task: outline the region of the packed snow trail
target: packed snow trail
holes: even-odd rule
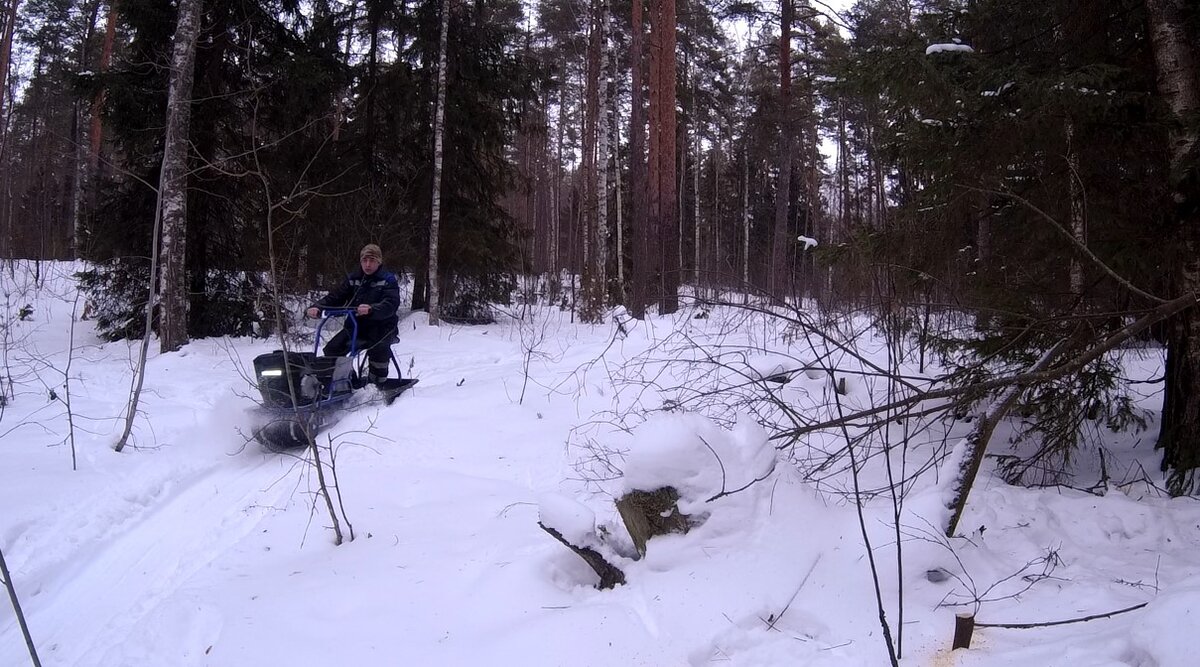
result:
[[[182,582],[212,562],[256,527],[263,516],[285,503],[296,482],[282,479],[281,460],[249,451],[182,480],[166,479],[122,499],[123,510],[138,513],[88,544],[84,544],[49,572],[42,571],[36,589],[27,595],[24,605],[45,665],[121,665],[121,651],[159,603],[176,594]],[[106,504],[100,498],[95,506],[64,515],[55,533],[68,540],[80,522],[111,520],[111,510],[92,513]],[[0,664],[19,664],[20,655],[9,655],[14,645],[0,647]]]

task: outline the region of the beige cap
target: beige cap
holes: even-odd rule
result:
[[[375,244],[366,244],[360,252],[360,261],[369,257],[374,259],[377,261],[382,262],[382,253],[380,247]]]

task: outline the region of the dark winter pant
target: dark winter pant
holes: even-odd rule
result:
[[[368,359],[369,381],[378,383],[386,379],[388,375],[388,368],[391,357],[390,344],[395,341],[395,337],[390,334],[381,339],[375,339],[359,336],[357,340],[357,351],[365,351]],[[337,334],[323,347],[324,356],[343,356],[349,354],[350,350],[351,333],[344,329]]]

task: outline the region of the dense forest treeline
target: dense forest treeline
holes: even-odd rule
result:
[[[915,337],[952,368],[966,396],[973,386],[1045,363],[1072,370],[1020,381],[1029,430],[1044,445],[1011,469],[1014,480],[1071,458],[1086,419],[1120,429],[1144,423],[1113,360],[1091,353],[1121,337],[1160,342],[1168,349],[1160,445],[1174,493],[1193,492],[1200,459],[1200,147],[1200,10],[1186,0],[1046,0],[862,0],[840,15],[819,1],[541,0],[318,0],[306,4],[283,0],[3,0],[0,51],[0,252],[6,258],[83,258],[94,267],[83,278],[109,336],[141,335],[135,315],[145,305],[156,243],[180,257],[182,329],[162,338],[167,349],[190,337],[247,333],[259,326],[273,296],[323,287],[340,276],[366,241],[382,245],[387,265],[413,279],[413,308],[439,307],[442,316],[475,321],[512,295],[518,275],[538,277],[539,294],[594,320],[619,303],[636,316],[677,310],[682,295],[753,294],[755,298],[869,312],[891,331]],[[184,176],[164,178],[171,79],[178,76],[177,19],[189,5],[198,14],[183,144]],[[172,188],[184,194],[182,207],[167,206]],[[444,96],[444,123],[434,124],[440,91]]]

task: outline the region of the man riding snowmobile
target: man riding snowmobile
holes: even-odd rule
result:
[[[375,244],[367,244],[360,252],[360,268],[350,273],[338,287],[307,309],[307,316],[317,319],[324,308],[349,308],[354,310],[353,318],[357,321],[357,349],[365,351],[368,359],[368,381],[378,385],[387,379],[391,353],[390,346],[398,340],[398,310],[400,303],[399,287],[397,277],[383,266],[381,248]],[[343,329],[324,346],[323,353],[327,356],[342,356],[351,352],[351,338],[354,334],[354,323],[347,317]]]

